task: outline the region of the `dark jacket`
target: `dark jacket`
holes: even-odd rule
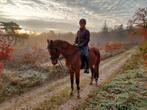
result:
[[[76,45],[77,43],[79,47],[83,47],[88,46],[88,44],[90,40],[90,32],[86,29],[79,29],[78,33],[77,31],[77,36],[75,41]]]

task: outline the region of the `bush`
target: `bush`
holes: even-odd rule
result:
[[[3,70],[3,63],[0,62],[0,74]]]
[[[31,47],[29,51],[26,51],[22,57],[23,60],[22,63],[29,64],[34,64],[44,62],[43,60],[47,60],[48,56],[48,53],[44,50],[35,46],[33,47]]]
[[[108,51],[110,51],[118,49],[124,48],[124,45],[122,43],[118,42],[108,42],[105,46],[105,50]]]
[[[11,47],[10,43],[6,42],[7,41],[0,40],[0,72],[1,74],[4,66],[4,64],[3,64],[5,60],[10,60],[11,56],[12,53],[14,49]]]
[[[146,67],[147,65],[147,40],[146,40],[140,44],[139,47],[141,53],[144,59],[144,63]]]

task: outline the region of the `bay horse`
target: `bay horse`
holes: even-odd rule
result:
[[[53,65],[56,65],[58,63],[58,59],[61,54],[65,59],[65,62],[68,69],[68,71],[70,75],[71,87],[71,91],[70,95],[72,96],[73,95],[74,85],[73,87],[74,81],[74,74],[75,76],[77,88],[77,97],[80,98],[80,85],[79,87],[80,79],[80,71],[82,62],[81,61],[80,51],[78,47],[71,44],[66,41],[60,40],[47,40],[48,45],[47,48],[51,57],[51,61]],[[91,80],[90,84],[92,85],[93,80],[95,77],[96,84],[96,86],[98,81],[99,75],[99,71],[100,57],[100,53],[98,49],[93,47],[94,48],[89,48],[89,65],[91,72]]]

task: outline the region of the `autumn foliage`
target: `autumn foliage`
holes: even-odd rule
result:
[[[105,46],[105,50],[107,51],[111,51],[117,49],[123,48],[124,46],[122,43],[118,42],[108,42]]]
[[[13,51],[14,50],[8,42],[1,40],[0,41],[0,74],[2,72],[4,65],[5,64],[3,64],[5,60],[10,60],[11,56],[11,55]]]
[[[144,63],[147,67],[147,53],[144,54],[144,59],[145,59]]]
[[[147,40],[147,7],[145,8],[139,8],[135,13],[132,19],[130,21],[129,19],[128,26],[128,27],[130,31],[130,33],[135,33],[131,35],[138,34],[139,34],[140,38],[141,36],[142,41]]]
[[[147,7],[145,8],[139,8],[136,12],[133,18],[131,19],[133,20],[129,20],[129,26],[128,26],[131,31],[132,32],[138,34],[140,36],[141,40],[142,41],[140,45],[140,49],[143,54],[144,58],[144,63],[147,67]]]

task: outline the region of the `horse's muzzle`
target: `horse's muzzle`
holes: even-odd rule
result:
[[[55,65],[57,64],[57,60],[52,60],[52,64]]]

